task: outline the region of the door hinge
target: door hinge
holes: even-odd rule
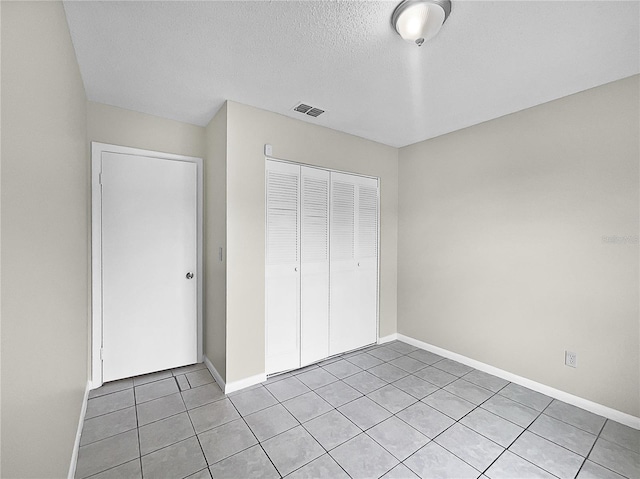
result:
[[[102,172],[100,172],[99,175],[99,184],[102,185]]]
[[[104,350],[102,347],[100,350],[100,359],[103,360],[104,358]]]

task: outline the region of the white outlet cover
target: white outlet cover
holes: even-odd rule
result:
[[[577,367],[577,354],[573,352],[569,351],[565,351],[565,365],[575,368]]]

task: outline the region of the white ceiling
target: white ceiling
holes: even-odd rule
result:
[[[397,2],[375,1],[302,1],[86,2],[67,1],[64,6],[88,98],[93,101],[205,126],[225,100],[232,100],[398,147],[424,140],[638,73],[640,69],[640,1],[452,1],[452,13],[437,37],[420,47],[404,42],[391,27],[390,19]],[[300,100],[327,111],[317,120],[290,110]]]

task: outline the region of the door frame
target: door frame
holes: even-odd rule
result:
[[[157,159],[195,163],[197,168],[197,200],[196,204],[197,230],[196,234],[197,246],[196,290],[197,300],[197,357],[200,363],[203,359],[203,285],[204,281],[203,266],[203,158],[173,154],[96,142],[91,142],[91,294],[91,390],[100,387],[103,382],[101,350],[103,337],[102,328],[103,321],[102,310],[102,219],[101,196],[101,167],[102,153],[108,152],[113,153],[147,157]]]

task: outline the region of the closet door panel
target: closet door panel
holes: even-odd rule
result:
[[[299,288],[299,279],[296,275],[284,270],[276,271],[272,270],[266,277],[266,300],[267,308],[266,337],[266,370],[267,374],[283,371],[299,367],[299,314],[297,297]]]
[[[266,255],[265,278],[266,352],[266,374],[300,367],[300,203],[299,199],[300,181],[300,166],[268,161],[266,165]]]
[[[300,367],[340,353],[374,343],[377,337],[378,283],[378,184],[376,179],[268,160],[266,171],[266,373],[270,374]]]
[[[365,346],[373,343],[377,340],[378,256],[378,184],[376,179],[331,172],[331,234],[330,249],[331,253],[330,274],[330,353],[335,354]]]
[[[326,358],[329,354],[329,186],[330,172],[302,166],[301,171],[301,317],[301,366]]]
[[[356,225],[356,186],[353,182],[351,175],[331,172],[330,215],[330,354],[334,355],[358,347],[359,343],[357,324],[353,320],[358,317],[359,299],[358,301],[357,272],[355,253]]]
[[[356,251],[358,296],[359,302],[358,314],[355,320],[362,345],[373,343],[377,340],[378,278],[377,272],[378,262],[378,187],[376,179],[364,178],[358,178],[357,195]]]
[[[330,355],[338,354],[362,346],[358,339],[357,325],[354,319],[359,317],[358,310],[359,301],[356,296],[358,292],[356,285],[358,280],[357,273],[352,265],[344,264],[331,265],[331,285],[330,340]]]

